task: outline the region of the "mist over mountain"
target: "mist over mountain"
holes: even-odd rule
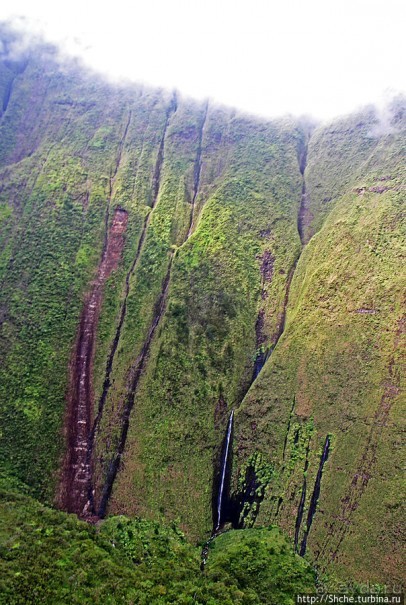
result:
[[[295,594],[315,591],[315,568],[319,586],[377,584],[391,592],[402,583],[402,533],[404,526],[401,447],[403,417],[401,368],[405,329],[404,306],[405,97],[397,96],[384,108],[369,106],[325,124],[291,116],[266,121],[210,102],[183,98],[179,93],[133,84],[113,85],[68,59],[61,60],[56,49],[43,43],[28,45],[6,26],[0,27],[0,390],[1,552],[0,603],[292,603]]]

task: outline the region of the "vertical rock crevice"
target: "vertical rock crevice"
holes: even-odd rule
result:
[[[187,241],[192,233],[194,225],[195,211],[197,197],[199,192],[201,175],[202,169],[202,147],[204,131],[207,119],[208,111],[208,102],[207,100],[204,110],[202,118],[199,129],[199,135],[197,152],[196,159],[194,167],[194,181],[193,194],[191,204],[191,209],[190,216],[189,225],[185,241]]]
[[[144,369],[156,329],[165,311],[173,259],[173,252],[170,258],[167,273],[163,282],[162,289],[158,300],[155,306],[152,322],[140,353],[132,369],[131,374],[130,385],[125,404],[121,420],[121,430],[117,450],[110,464],[102,490],[100,501],[97,511],[97,515],[102,518],[105,516],[108,504],[112,491],[115,479],[119,469],[127,438],[131,413],[134,406],[138,385]]]
[[[309,205],[309,198],[306,187],[305,173],[307,165],[308,146],[310,138],[310,133],[307,133],[304,143],[298,158],[299,169],[302,179],[301,198],[297,218],[297,228],[301,243],[302,249],[290,268],[286,282],[284,299],[283,300],[282,309],[275,332],[272,337],[272,342],[266,346],[264,344],[264,338],[261,338],[261,326],[264,322],[264,310],[260,309],[257,319],[256,326],[256,335],[257,349],[261,346],[260,350],[256,357],[254,364],[253,373],[250,385],[254,382],[275,348],[278,342],[285,330],[287,307],[289,302],[290,288],[297,265],[303,249],[307,242],[304,231]],[[261,258],[261,273],[263,282],[262,285],[261,296],[264,297],[264,282],[272,279],[274,263],[275,259],[269,251],[266,251]]]
[[[315,483],[310,502],[309,507],[306,524],[300,549],[300,555],[304,556],[306,552],[308,536],[312,525],[313,520],[317,507],[320,494],[321,482],[324,466],[328,458],[330,446],[330,437],[326,436],[322,454],[320,460],[318,471],[316,477]]]
[[[291,426],[292,419],[296,403],[296,399],[297,398],[293,397],[293,401],[289,416],[289,417],[286,430],[284,442],[282,456],[282,460],[285,461],[286,450]]]
[[[4,114],[7,110],[11,96],[13,86],[15,78],[15,75],[7,84],[4,91],[2,106],[2,113]]]
[[[256,336],[257,348],[260,343],[261,349],[254,362],[252,378],[241,399],[241,403],[245,397],[275,349],[285,330],[287,310],[292,282],[298,262],[306,242],[303,231],[304,227],[305,211],[307,209],[308,199],[306,189],[305,174],[307,163],[308,146],[311,133],[310,131],[306,133],[302,148],[298,157],[299,170],[302,177],[302,184],[301,201],[299,207],[297,221],[297,226],[298,232],[302,246],[302,250],[293,263],[289,271],[286,282],[285,291],[281,312],[276,330],[273,336],[273,343],[265,347],[261,334],[262,326],[264,319],[260,309],[256,324]],[[240,513],[246,503],[246,496],[235,494],[233,496],[234,501],[238,503],[238,509]],[[266,259],[262,257],[261,272],[264,280],[263,267]],[[283,455],[284,457],[287,441],[287,436],[286,434],[284,446]],[[272,256],[271,263],[271,271],[273,271],[273,264],[275,259]],[[291,412],[290,419],[292,415],[295,403],[294,401]],[[297,539],[298,539],[301,517],[297,533]],[[256,510],[256,516],[259,511],[259,504]],[[217,514],[218,519],[225,516]],[[228,495],[226,500],[230,501],[230,495]],[[213,502],[217,502],[218,499],[213,498]],[[216,518],[214,511],[212,519]],[[234,517],[239,519],[239,513]],[[213,533],[219,530],[215,527]],[[290,421],[289,419],[288,430],[290,429]],[[303,516],[303,507],[301,513]]]
[[[124,451],[130,422],[131,413],[135,404],[136,396],[140,379],[143,373],[156,330],[165,312],[175,252],[171,251],[166,275],[162,284],[162,288],[154,310],[152,321],[140,353],[130,372],[130,378],[127,395],[121,420],[121,430],[116,452],[110,463],[102,490],[100,501],[97,512],[100,517],[104,517],[106,513],[108,504]],[[193,221],[196,198],[199,192],[200,181],[202,169],[202,147],[203,133],[207,117],[208,104],[206,104],[199,130],[199,139],[194,171],[194,185],[189,226],[188,231],[181,245],[185,244],[193,232],[194,225]],[[159,175],[154,182],[158,184],[155,189],[156,198],[159,192],[160,168],[155,173]],[[158,156],[163,161],[164,153],[163,142],[162,149]],[[176,105],[171,109],[176,111]],[[170,116],[169,112],[167,124]]]
[[[310,439],[307,446],[304,468],[303,473],[303,483],[301,492],[301,496],[298,508],[295,526],[294,546],[296,553],[298,550],[299,538],[300,530],[304,512],[304,508],[306,499],[307,485],[307,474],[309,463],[309,459]]]
[[[255,325],[256,341],[256,353],[251,381],[251,385],[259,374],[267,360],[272,350],[272,344],[266,344],[267,340],[267,336],[264,332],[265,318],[265,309],[262,305],[259,311]],[[270,250],[265,250],[262,255],[257,257],[261,262],[260,266],[261,280],[261,299],[264,300],[268,297],[267,284],[271,284],[273,278],[275,258]]]
[[[9,68],[13,75],[7,83],[4,89],[3,97],[2,102],[2,110],[1,115],[4,115],[8,108],[16,79],[19,75],[23,74],[28,64],[28,60],[25,59],[20,61],[12,61],[6,60],[5,65]]]
[[[116,356],[127,311],[127,305],[130,288],[131,279],[138,266],[141,256],[151,219],[152,213],[158,201],[162,168],[164,160],[164,144],[171,117],[177,110],[177,104],[176,95],[174,94],[168,107],[166,113],[166,117],[162,134],[159,145],[152,181],[152,199],[150,209],[144,220],[142,229],[133,261],[126,275],[124,287],[124,295],[117,326],[105,367],[105,375],[101,395],[99,399],[97,411],[91,431],[87,451],[87,464],[93,467],[93,455],[94,443],[99,425],[101,421],[105,404],[111,384],[111,378],[114,362]],[[92,509],[95,508],[92,477],[90,476],[88,488],[88,494]]]
[[[298,159],[300,172],[302,176],[302,188],[297,223],[298,232],[301,240],[302,247],[306,245],[310,238],[309,229],[312,218],[310,208],[310,199],[306,182],[305,173],[307,166],[308,148],[313,126],[307,126],[305,134],[305,140],[300,154]]]
[[[265,349],[258,361],[258,357],[254,362],[253,374],[251,381],[242,396],[240,402],[241,403],[249,391],[252,385],[261,372],[266,362],[272,354],[280,339],[285,330],[286,318],[286,314],[289,298],[290,287],[298,260],[297,258],[291,268],[287,279],[282,312],[274,339],[273,344]],[[240,523],[235,521],[240,518],[240,514],[248,502],[247,494],[234,494],[231,498],[229,493],[223,501],[230,502],[232,499],[236,508],[233,512],[233,526],[236,528],[240,527]],[[260,502],[257,502],[255,517],[258,515]],[[256,482],[255,470],[253,469],[252,483]],[[227,515],[222,513],[218,517],[225,519]],[[213,533],[218,532],[218,528],[214,528]],[[226,464],[231,465],[231,458]],[[213,511],[213,513],[213,519],[217,517]],[[212,500],[217,502],[217,498]],[[231,521],[227,517],[226,521]],[[233,414],[233,410],[230,412]]]

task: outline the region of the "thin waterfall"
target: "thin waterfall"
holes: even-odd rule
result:
[[[215,532],[217,532],[221,526],[222,516],[222,509],[224,494],[224,489],[229,458],[229,453],[230,445],[233,423],[234,412],[232,409],[228,423],[226,440],[222,465],[221,478],[220,485],[217,502],[217,521],[215,529]]]

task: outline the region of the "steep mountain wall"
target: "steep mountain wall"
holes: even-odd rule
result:
[[[278,523],[325,569],[334,569],[340,577],[383,580],[398,577],[400,516],[399,463],[393,452],[400,440],[400,344],[402,334],[400,264],[401,252],[400,220],[405,181],[401,160],[404,120],[401,99],[391,108],[391,128],[382,129],[372,109],[316,129],[292,118],[264,121],[206,103],[182,99],[179,94],[133,86],[112,86],[71,63],[60,63],[52,49],[43,47],[23,56],[11,56],[12,34],[2,31],[5,42],[0,72],[2,111],[0,118],[0,410],[2,467],[33,487],[35,495],[83,517],[96,518],[109,512],[177,520],[191,538],[204,538],[212,529],[212,504],[218,478],[221,449],[230,410],[235,408],[232,490],[242,525]],[[320,460],[328,436],[329,452]]]
[[[192,533],[210,527],[213,465],[227,420],[227,409],[239,401],[251,379],[259,338],[272,340],[280,322],[288,275],[301,246],[296,227],[301,181],[297,157],[304,135],[291,119],[267,123],[202,103],[180,100],[175,95],[139,88],[113,88],[69,64],[59,65],[49,48],[23,59],[25,68],[13,79],[13,91],[1,121],[2,187],[2,322],[3,455],[8,464],[48,499],[60,482],[59,501],[68,488],[57,475],[66,440],[72,450],[93,450],[78,463],[92,466],[93,508],[99,510],[112,464],[124,455],[118,490],[132,489],[124,498],[113,491],[113,509],[145,508],[155,514],[165,503],[166,515],[179,514],[179,494],[184,492],[182,517]],[[117,212],[126,213],[124,240],[111,272],[103,273],[109,238]],[[83,380],[86,384],[86,420],[65,409]],[[132,408],[128,448],[123,437],[128,409]],[[86,425],[86,438],[69,424],[73,417]],[[260,338],[255,328],[260,308],[270,311],[263,317]],[[95,291],[98,313],[91,315]],[[2,65],[6,76],[10,70],[7,61]],[[138,476],[134,465],[147,474]],[[199,504],[190,507],[189,497]]]
[[[256,464],[258,480],[265,494],[256,523],[264,523],[272,519],[283,526],[296,540],[299,552],[306,535],[308,547],[321,570],[345,575],[347,568],[357,580],[383,581],[389,578],[401,581],[401,533],[402,529],[401,452],[402,415],[401,411],[402,351],[404,347],[404,291],[403,286],[405,170],[402,158],[404,154],[404,101],[392,106],[392,131],[379,133],[375,113],[369,110],[315,130],[310,141],[305,178],[314,216],[313,225],[322,225],[303,250],[291,285],[285,331],[276,349],[236,415],[235,472],[243,480],[247,465]],[[325,436],[330,436],[331,445],[328,459],[324,465],[317,508],[309,531],[308,520]]]

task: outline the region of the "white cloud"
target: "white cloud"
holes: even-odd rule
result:
[[[0,20],[15,14],[29,17],[30,28],[43,31],[47,39],[62,44],[68,52],[81,54],[88,64],[112,77],[125,77],[155,85],[179,88],[182,92],[199,98],[209,96],[221,102],[267,116],[291,112],[296,114],[307,113],[323,118],[350,111],[360,104],[377,101],[386,89],[406,90],[404,63],[404,36],[405,6],[402,0],[343,0],[336,2],[317,0],[252,0],[248,2],[233,0],[156,0],[127,2],[120,0],[104,5],[99,1],[70,0],[67,4],[40,0],[3,0],[0,10]]]

